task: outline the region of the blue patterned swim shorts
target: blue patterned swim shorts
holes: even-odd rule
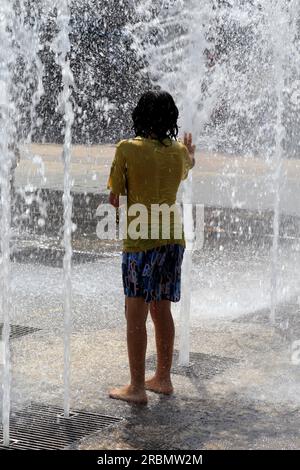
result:
[[[181,293],[181,268],[185,249],[182,245],[176,244],[168,244],[147,251],[135,252],[123,252],[122,261],[122,272],[124,291],[126,297],[143,297],[147,303],[153,301],[168,300],[174,302],[179,302]]]

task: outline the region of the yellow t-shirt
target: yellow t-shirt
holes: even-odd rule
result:
[[[146,138],[138,137],[130,140],[123,140],[117,145],[115,157],[113,162],[107,187],[116,195],[127,195],[127,236],[124,240],[124,251],[130,252],[145,251],[165,244],[176,243],[185,246],[184,232],[179,210],[175,207],[178,188],[182,180],[186,179],[192,166],[187,147],[183,143],[169,139],[164,140],[164,145],[157,140]]]

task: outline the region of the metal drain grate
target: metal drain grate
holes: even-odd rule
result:
[[[10,328],[10,339],[13,339],[21,337],[38,331],[41,331],[41,329],[37,328],[24,326],[20,325],[11,325]],[[2,335],[3,326],[3,323],[1,323],[0,326],[0,339]]]
[[[239,362],[237,359],[233,358],[224,357],[211,355],[208,354],[191,352],[190,357],[190,367],[185,367],[178,365],[179,359],[179,353],[176,349],[174,352],[173,361],[172,373],[177,375],[190,376],[195,376],[199,377],[203,379],[209,379],[216,375],[224,372],[228,368]],[[156,366],[156,356],[150,356],[146,361],[146,367],[150,369],[150,370],[154,370]]]
[[[0,449],[37,450],[62,450],[67,448],[84,438],[111,425],[115,425],[121,422],[123,418],[112,417],[83,411],[74,411],[69,419],[63,416],[63,409],[58,407],[45,405],[36,403],[33,403],[24,409],[13,414],[11,418],[10,428],[11,444],[9,448],[0,445]],[[2,430],[0,430],[0,442],[3,442]]]

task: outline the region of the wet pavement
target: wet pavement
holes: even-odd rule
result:
[[[285,238],[280,240],[278,291],[278,305],[275,325],[270,324],[271,220],[263,212],[251,217],[256,235],[249,237],[232,227],[240,227],[242,218],[249,227],[247,212],[241,217],[212,206],[206,215],[206,240],[203,250],[195,252],[191,286],[192,296],[191,339],[191,365],[187,368],[178,365],[178,355],[180,328],[180,305],[174,305],[173,312],[176,325],[176,336],[173,373],[175,392],[171,398],[149,393],[148,407],[140,407],[108,399],[108,388],[128,383],[128,372],[123,295],[121,280],[121,243],[97,240],[94,229],[95,221],[91,214],[101,199],[113,152],[113,147],[86,150],[86,161],[82,164],[82,147],[74,151],[74,191],[78,196],[76,230],[73,237],[72,310],[72,333],[71,408],[125,418],[121,423],[84,439],[76,448],[95,449],[298,449],[300,444],[299,426],[300,422],[300,355],[295,354],[300,336],[300,257],[299,228],[296,223]],[[43,158],[33,161],[28,155],[21,163],[16,176],[18,191],[26,189],[27,204],[32,210],[25,225],[19,224],[16,217],[12,245],[12,282],[13,302],[12,321],[14,332],[21,326],[29,329],[11,340],[13,369],[12,392],[12,410],[22,409],[31,402],[62,407],[63,400],[63,293],[61,213],[57,216],[58,202],[61,198],[62,171],[58,146],[39,146],[34,152]],[[37,214],[30,198],[35,184],[39,194],[44,190],[45,200],[52,202],[53,219],[49,207],[45,225],[40,224],[42,201],[36,200]],[[148,328],[147,374],[152,374],[155,367],[154,328],[149,319]],[[210,167],[211,179],[220,176],[224,159],[202,161]],[[252,178],[265,171],[253,161],[247,171]],[[92,210],[86,210],[94,194]],[[245,167],[240,177],[245,179]]]
[[[112,245],[110,254],[101,257],[95,250],[93,261],[82,263],[78,259],[73,269],[72,386],[72,409],[89,411],[124,418],[121,423],[86,438],[75,447],[85,449],[293,449],[300,446],[299,427],[300,422],[299,409],[300,366],[292,363],[292,345],[300,336],[300,320],[298,299],[300,278],[297,268],[299,261],[291,246],[281,248],[281,264],[288,270],[282,280],[276,325],[272,326],[269,321],[268,263],[270,254],[268,248],[249,244],[242,249],[229,245],[220,250],[220,246],[207,242],[202,253],[195,251],[192,287],[191,365],[187,369],[178,365],[180,309],[176,304],[173,309],[177,330],[173,370],[174,394],[171,398],[149,393],[148,407],[140,407],[109,399],[107,393],[110,387],[127,383],[128,379],[124,313],[120,266],[120,250]],[[39,329],[12,340],[13,385],[12,389],[14,411],[31,402],[61,406],[63,401],[63,338],[62,268],[37,256],[33,262],[14,261],[12,274],[14,303],[12,323]],[[154,327],[148,321],[149,341],[147,356],[147,372],[150,376],[155,367]],[[261,282],[265,271],[265,286]]]

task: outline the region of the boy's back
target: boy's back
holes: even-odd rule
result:
[[[127,195],[128,199],[128,209],[134,204],[141,204],[147,208],[148,212],[148,225],[150,225],[151,206],[166,204],[171,207],[175,204],[177,192],[181,181],[187,177],[188,172],[191,167],[191,163],[186,146],[179,142],[168,139],[164,141],[165,146],[157,140],[138,137],[134,139],[121,141],[117,147],[115,159],[113,163],[108,186],[114,194]],[[130,250],[146,249],[163,244],[166,240],[161,239],[159,240],[127,240],[125,243],[125,249]],[[174,224],[172,221],[171,226],[171,240],[174,240]],[[178,242],[184,243],[183,236]]]
[[[136,203],[142,203],[146,205],[156,203],[168,203],[173,204],[176,199],[177,190],[182,179],[185,179],[191,166],[187,150],[184,144],[166,139],[163,146],[158,140],[137,137],[134,139],[121,141],[117,146],[116,154],[110,178],[111,188],[115,194],[126,194],[126,183],[128,186],[128,192],[129,204]]]

